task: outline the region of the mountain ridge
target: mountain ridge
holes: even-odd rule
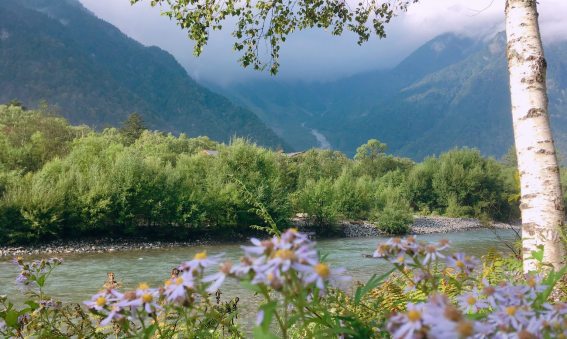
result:
[[[275,148],[280,145],[287,150],[294,150],[271,130],[251,111],[233,104],[225,97],[211,91],[194,81],[172,55],[154,46],[147,47],[125,35],[117,28],[95,16],[76,1],[64,0],[0,0],[0,31],[7,32],[0,42],[0,88],[6,89],[0,93],[0,103],[16,98],[35,107],[41,99],[60,106],[62,115],[74,124],[87,124],[101,127],[108,124],[117,126],[135,111],[144,117],[150,128],[164,130],[175,134],[184,133],[191,137],[204,135],[221,142],[228,142],[234,135],[247,137],[265,146]]]

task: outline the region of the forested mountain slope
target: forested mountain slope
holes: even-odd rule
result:
[[[299,84],[271,81],[246,83],[214,89],[254,111],[271,127],[292,129],[307,134],[309,130],[300,128],[302,123],[323,133],[333,148],[353,156],[357,147],[373,137],[387,144],[391,153],[419,161],[428,155],[441,153],[457,146],[477,147],[486,155],[502,156],[513,143],[507,63],[505,56],[505,34],[500,32],[487,42],[476,42],[470,39],[462,39],[450,34],[438,36],[415,51],[392,70],[369,72],[328,83]],[[548,64],[548,84],[552,122],[558,148],[567,150],[567,41],[545,45]],[[282,136],[296,148],[301,149],[317,145],[314,139],[289,139],[289,132],[284,130]],[[301,93],[308,98],[304,100]]]
[[[150,128],[185,134],[191,137],[205,135],[217,141],[227,141],[235,135],[249,137],[263,145],[275,148],[279,143],[287,150],[293,149],[263,123],[254,113],[229,101],[226,97],[215,93],[196,83],[170,54],[156,47],[146,47],[123,34],[117,28],[93,15],[76,0],[0,0],[0,104],[16,98],[33,108],[43,99],[60,107],[60,113],[73,124],[86,124],[100,128],[106,125],[118,125],[133,112],[138,112],[147,122]]]

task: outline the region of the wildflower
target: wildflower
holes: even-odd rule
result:
[[[433,244],[430,244],[424,248],[425,252],[425,256],[422,262],[423,265],[427,265],[428,263],[436,260],[439,258],[445,258],[445,256],[439,251],[441,251],[441,247],[439,247]]]
[[[406,253],[404,252],[398,252],[396,256],[389,259],[388,258],[389,262],[395,265],[405,265],[410,260],[406,259]]]
[[[445,250],[451,247],[450,245],[451,241],[447,239],[441,239],[438,246],[439,250]]]
[[[149,288],[148,284],[142,283],[138,288],[135,293],[135,297],[133,298],[125,294],[123,299],[127,299],[117,305],[121,307],[126,307],[130,306],[134,317],[136,313],[136,308],[142,306],[146,313],[150,314],[154,313],[154,309],[164,310],[157,302],[158,296],[158,290]]]
[[[209,257],[207,255],[206,250],[202,252],[197,254],[193,258],[193,260],[184,262],[178,267],[179,270],[188,271],[195,271],[199,269],[204,269],[214,265],[218,264],[224,253]]]
[[[385,244],[389,246],[390,252],[390,253],[394,254],[398,251],[403,251],[403,252],[407,251],[407,247],[405,246],[408,244],[401,239],[399,238],[390,238]]]
[[[306,267],[301,269],[308,275],[302,280],[307,284],[315,283],[315,284],[321,291],[325,291],[325,281],[331,285],[336,287],[340,287],[340,283],[346,281],[351,277],[339,275],[345,271],[345,268],[340,268],[331,270],[328,265],[322,263],[318,263],[315,265]]]
[[[25,293],[26,292],[30,291],[34,288],[38,286],[37,282],[33,280],[30,280],[31,273],[29,271],[25,270],[24,269],[17,277],[15,281],[18,290]]]
[[[240,265],[233,267],[232,271],[237,277],[241,278],[246,275],[250,273],[251,270],[255,271],[259,271],[263,270],[263,266],[265,263],[265,257],[256,258],[252,258],[248,254],[240,259]]]
[[[187,296],[187,290],[194,290],[194,285],[193,276],[191,272],[185,272],[177,277],[170,280],[167,280],[165,285],[164,294],[166,297],[167,301],[173,301],[181,299],[185,299]]]
[[[281,235],[281,241],[292,244],[297,247],[302,246],[302,245],[312,243],[312,242],[306,234],[298,232],[297,228],[291,228],[287,230]]]
[[[488,307],[486,299],[480,299],[481,295],[476,288],[471,292],[456,297],[459,306],[465,313],[474,312],[478,312],[479,309],[483,309]]]
[[[110,302],[115,300],[116,299],[112,299],[110,295],[106,291],[94,295],[90,301],[85,301],[83,302],[87,308],[96,310],[97,311],[101,312],[109,303]]]
[[[447,264],[448,267],[457,268],[461,270],[466,274],[470,274],[472,270],[476,264],[476,260],[471,257],[467,257],[464,253],[456,251],[453,255],[446,258]]]
[[[515,305],[506,306],[504,305],[499,305],[497,310],[488,316],[488,319],[494,324],[498,326],[504,326],[506,327],[511,326],[517,330],[521,330],[529,324],[529,318],[535,314],[532,310],[522,307]]]
[[[515,286],[506,284],[502,284],[502,285],[496,288],[496,292],[494,296],[501,304],[506,305],[521,305],[524,301],[524,295],[523,290],[524,292],[523,286]]]
[[[387,257],[390,250],[390,246],[382,243],[377,245],[377,250],[373,253],[373,257],[376,258],[382,258]]]
[[[542,293],[549,287],[544,285],[540,285],[544,277],[541,273],[534,276],[530,276],[526,274],[526,284],[522,289],[522,293],[528,296],[529,298],[534,299],[536,298],[537,293]]]
[[[123,310],[119,307],[115,305],[116,306],[112,306],[109,312],[106,316],[107,317],[100,322],[100,323],[102,326],[106,326],[111,320],[115,319],[119,320],[125,317],[119,313]]]
[[[414,337],[414,332],[419,331],[422,327],[422,320],[423,308],[421,304],[415,305],[411,303],[407,303],[407,313],[398,314],[390,318],[388,326],[390,332],[394,332],[393,334],[393,338],[396,339],[400,338],[409,339]]]
[[[559,302],[558,303],[552,304],[548,303],[544,303],[543,306],[547,311],[545,311],[544,316],[545,320],[551,323],[555,323],[559,322],[564,319],[567,315],[567,303]]]
[[[219,264],[219,272],[217,273],[203,278],[202,281],[205,282],[216,281],[208,289],[207,287],[207,292],[211,293],[217,290],[222,284],[226,278],[228,276],[233,273],[232,262],[228,258],[225,263]]]
[[[411,281],[409,281],[407,286],[404,289],[404,293],[408,293],[414,291],[416,291],[416,288],[419,283],[425,279],[425,277],[423,273],[414,273]]]
[[[247,254],[268,255],[272,251],[279,241],[277,237],[273,237],[272,239],[265,241],[261,241],[255,238],[251,238],[250,240],[254,246],[241,246],[242,250],[243,248]]]
[[[277,290],[280,290],[285,284],[285,279],[282,275],[280,271],[275,267],[269,267],[262,271],[257,272],[254,278],[250,283],[255,284],[263,283],[268,285]]]
[[[257,315],[256,324],[258,326],[260,326],[262,324],[264,317],[264,310],[260,310]]]

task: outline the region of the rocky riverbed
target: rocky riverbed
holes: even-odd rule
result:
[[[44,254],[55,256],[60,254],[81,253],[95,253],[138,250],[146,250],[177,247],[187,247],[199,245],[210,245],[218,242],[209,237],[210,239],[199,239],[183,242],[151,241],[147,239],[123,239],[101,238],[85,239],[78,241],[57,241],[47,244],[22,247],[0,246],[0,256],[26,256]],[[462,232],[485,228],[477,219],[466,219],[439,217],[428,217],[414,216],[414,223],[410,229],[410,234],[425,234]],[[387,234],[381,231],[372,223],[364,221],[351,222],[342,220],[339,224],[339,236],[348,237],[387,236]],[[519,230],[520,224],[517,220],[514,224],[495,223],[491,226],[498,229],[508,229],[512,227]],[[293,225],[303,231],[310,231],[311,229],[302,219],[293,219]]]
[[[96,238],[94,239],[88,239],[77,241],[56,241],[51,243],[35,246],[20,246],[16,247],[4,246],[0,247],[0,256],[25,256],[42,254],[46,254],[56,256],[60,254],[81,253],[97,253],[123,251],[138,250],[147,250],[163,248],[182,247],[186,247],[198,245],[208,245],[216,242],[209,240],[198,240],[183,242],[150,241],[146,239],[124,239]]]
[[[485,228],[479,220],[475,219],[436,217],[430,217],[414,216],[414,223],[410,228],[410,233],[415,235],[422,234],[449,233],[462,232]],[[377,228],[375,224],[365,221],[354,222],[342,221],[339,224],[341,237],[387,236],[388,234]],[[521,225],[518,219],[511,224],[505,223],[492,223],[491,227],[498,229],[508,229],[513,228],[519,230]],[[295,219],[295,224],[303,228],[307,227],[299,220]]]

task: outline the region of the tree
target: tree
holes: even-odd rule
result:
[[[147,130],[145,123],[141,116],[134,111],[128,118],[123,124],[124,125],[120,128],[120,132],[125,138],[127,144],[131,144],[135,142],[141,136],[143,131]]]
[[[534,269],[535,261],[527,259],[532,256],[531,252],[540,246],[544,246],[544,262],[553,265],[557,270],[565,264],[565,250],[561,235],[565,217],[559,169],[549,118],[546,79],[547,62],[544,55],[538,23],[537,0],[506,0],[506,10],[507,55],[510,77],[510,85],[514,134],[521,188],[521,204],[524,269],[527,272]]]
[[[367,143],[358,148],[357,149],[357,153],[354,158],[361,161],[365,159],[375,160],[387,150],[388,150],[386,143],[381,143],[375,139],[370,139]]]
[[[20,107],[25,111],[27,109],[19,100],[15,99],[11,101],[6,105],[9,107]]]
[[[209,39],[210,30],[220,30],[225,19],[232,17],[236,18],[236,28],[232,34],[237,40],[232,50],[245,52],[238,61],[245,67],[251,65],[258,70],[269,68],[271,74],[276,74],[279,66],[278,60],[280,47],[286,40],[286,36],[297,30],[316,27],[330,29],[332,35],[341,35],[345,28],[358,35],[358,45],[367,41],[373,32],[381,38],[386,37],[384,24],[389,22],[398,10],[405,10],[410,2],[415,3],[419,0],[389,0],[384,3],[374,0],[360,2],[357,8],[351,8],[345,0],[301,1],[286,0],[268,1],[261,0],[253,1],[226,0],[222,1],[197,0],[150,0],[150,6],[160,6],[166,2],[171,9],[162,13],[172,19],[177,20],[182,29],[187,29],[189,38],[195,41],[194,55],[199,56]],[[259,54],[268,54],[271,58],[267,61],[263,61],[258,58]],[[143,0],[130,0],[133,5]],[[259,50],[266,45],[267,51]],[[371,27],[366,25],[371,20]]]

